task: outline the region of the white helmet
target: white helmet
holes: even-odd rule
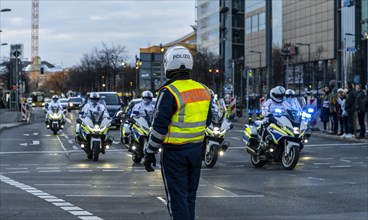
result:
[[[164,56],[163,61],[164,65],[164,69],[166,76],[166,78],[171,79],[176,73],[181,72],[189,72],[192,70],[193,66],[193,58],[191,54],[188,49],[182,46],[175,46],[168,48]]]
[[[59,98],[57,95],[53,95],[52,98],[54,102],[57,102]]]
[[[150,91],[144,91],[142,94],[142,100],[145,105],[146,105],[150,104],[153,98],[153,93]]]
[[[283,100],[284,94],[285,96],[285,91],[284,87],[280,86],[278,86],[270,90],[270,96],[272,100],[278,103],[281,103]]]
[[[295,93],[296,94],[294,90],[290,89],[287,89],[285,93],[285,95],[287,98],[291,97],[291,98],[295,97]]]
[[[98,93],[94,92],[93,92],[89,94],[89,99],[95,106],[100,100],[100,95]]]

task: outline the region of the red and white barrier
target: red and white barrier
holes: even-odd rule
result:
[[[26,122],[30,121],[29,120],[29,116],[27,108],[27,103],[22,103],[21,106],[21,121]]]

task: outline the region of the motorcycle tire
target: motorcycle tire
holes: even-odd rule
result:
[[[252,163],[254,167],[259,168],[264,166],[266,162],[267,161],[261,160],[260,161],[259,157],[252,155],[251,156],[251,163]]]
[[[282,159],[282,163],[283,167],[287,170],[291,170],[294,169],[298,162],[299,158],[300,152],[299,148],[295,147],[292,147],[290,150],[290,151],[289,155],[287,155],[283,154]]]
[[[57,130],[53,130],[53,134],[56,135],[57,135]]]
[[[142,159],[142,157],[135,154],[132,154],[132,161],[135,163],[140,163]]]
[[[99,143],[97,143],[93,145],[92,154],[93,152],[93,159],[94,161],[98,161],[99,157],[100,149],[99,150],[100,146],[97,144]]]
[[[204,159],[204,163],[207,168],[211,168],[216,164],[218,157],[218,150],[214,150],[214,148],[213,148],[209,151],[211,152],[205,153]]]

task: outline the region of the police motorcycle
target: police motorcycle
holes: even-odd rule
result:
[[[105,154],[105,150],[110,148],[113,141],[113,137],[109,135],[109,129],[112,120],[109,118],[103,117],[103,111],[90,111],[90,117],[85,117],[83,116],[77,119],[77,123],[76,131],[77,135],[75,139],[76,141],[85,152],[88,159],[93,159],[94,161],[98,161],[100,153]],[[80,116],[84,114],[84,112],[80,112]]]
[[[225,152],[230,145],[229,141],[224,141],[225,136],[228,130],[232,129],[233,125],[229,121],[227,118],[227,111],[225,103],[223,99],[221,99],[215,104],[219,108],[213,114],[212,122],[205,130],[205,136],[203,142],[204,149],[203,154],[203,160],[206,167],[210,168],[215,165],[217,161],[219,156],[223,156]]]
[[[147,144],[150,130],[150,125],[152,121],[152,112],[151,114],[144,109],[145,114],[142,116],[133,117],[128,119],[121,125],[120,129],[121,137],[121,141],[132,155],[132,161],[139,164],[144,156],[144,147]]]
[[[256,167],[263,167],[268,162],[282,162],[283,167],[287,170],[292,170],[298,163],[300,152],[303,148],[305,143],[307,143],[311,135],[310,123],[315,114],[316,110],[311,107],[307,107],[299,114],[289,110],[285,111],[280,109],[276,109],[269,118],[267,123],[260,121],[255,121],[252,125],[244,124],[243,141],[246,146],[246,150],[251,156],[251,163]]]
[[[46,118],[46,127],[51,130],[52,130],[54,135],[56,135],[58,131],[64,128],[65,121],[64,117],[64,113],[66,113],[58,106],[52,106],[49,108],[45,108]]]

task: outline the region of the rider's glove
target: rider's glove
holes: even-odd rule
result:
[[[152,168],[156,166],[156,160],[155,156],[156,152],[153,152],[151,151],[147,148],[146,147],[145,153],[144,160],[143,164],[147,172],[152,172],[156,169]]]

